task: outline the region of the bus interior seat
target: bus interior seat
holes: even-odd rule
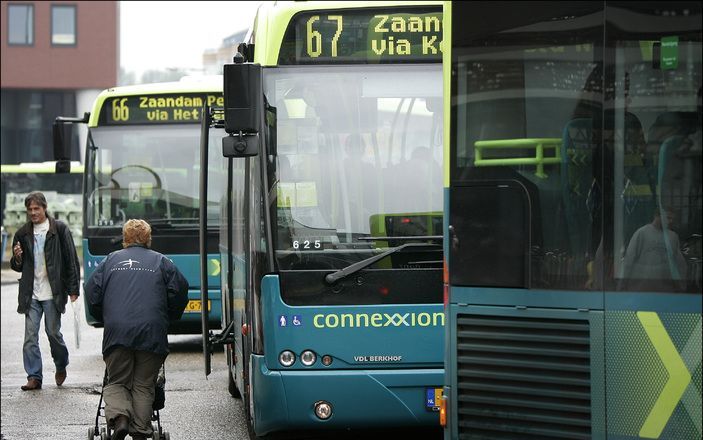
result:
[[[615,115],[613,110],[606,110],[604,129],[606,133],[611,133],[612,139],[604,138],[605,143],[610,142],[615,150],[623,154],[624,177],[622,198],[624,202],[624,217],[623,232],[627,240],[641,226],[649,222],[655,205],[654,195],[656,184],[656,173],[653,167],[653,162],[646,154],[646,140],[642,123],[636,115],[630,112],[624,112],[624,127],[619,130],[612,127],[615,123]]]
[[[566,217],[564,222],[569,246],[568,252],[572,257],[571,266],[567,271],[573,274],[586,275],[586,256],[591,248],[592,220],[594,213],[594,203],[598,203],[596,194],[591,190],[594,183],[593,160],[593,153],[595,149],[593,134],[593,118],[575,118],[568,122],[563,131],[561,151],[562,162],[561,169],[561,180],[563,212]]]
[[[667,138],[676,135],[681,135],[685,136],[694,133],[698,128],[698,116],[696,112],[666,112],[658,115],[655,121],[650,127],[647,134],[647,153],[655,155],[658,153],[660,147]]]

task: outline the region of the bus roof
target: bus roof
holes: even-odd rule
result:
[[[300,12],[319,10],[346,10],[371,8],[376,9],[387,7],[419,7],[431,5],[441,8],[443,1],[319,1],[311,2],[289,1],[277,1],[272,3],[266,2],[260,6],[255,19],[253,33],[255,47],[254,62],[266,66],[273,66],[277,65],[280,49],[284,35],[293,16]]]
[[[89,122],[89,127],[94,127],[98,125],[98,120],[101,108],[107,99],[124,96],[151,95],[186,93],[222,93],[223,87],[223,79],[222,75],[208,75],[206,76],[185,76],[179,81],[143,84],[126,86],[113,87],[102,91],[97,97],[94,102]]]

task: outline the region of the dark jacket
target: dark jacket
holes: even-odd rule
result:
[[[88,307],[91,314],[104,323],[103,341],[103,354],[107,355],[112,349],[118,346],[161,354],[168,354],[168,343],[167,339],[169,320],[176,320],[180,318],[188,301],[188,282],[170,259],[157,252],[138,245],[134,245],[109,254],[87,281],[84,288]]]
[[[73,294],[79,295],[80,269],[80,264],[69,228],[61,221],[48,216],[49,224],[44,249],[48,278],[56,307],[61,313],[65,312],[68,295]],[[34,257],[33,248],[34,242],[33,223],[28,222],[15,233],[12,244],[11,252],[17,242],[21,244],[22,252],[21,264],[17,262],[13,255],[10,261],[12,269],[22,273],[19,283],[18,305],[17,312],[23,314],[28,313],[33,295],[34,277]]]

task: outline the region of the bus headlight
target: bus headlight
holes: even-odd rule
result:
[[[280,353],[278,358],[281,365],[285,367],[289,367],[293,365],[295,361],[295,355],[292,351],[286,350],[285,350]]]
[[[332,405],[325,401],[319,401],[314,404],[314,411],[317,417],[322,420],[326,420],[330,418],[332,414]]]
[[[316,355],[313,351],[309,350],[306,350],[301,353],[300,358],[302,364],[306,366],[310,366],[314,364],[316,360]]]

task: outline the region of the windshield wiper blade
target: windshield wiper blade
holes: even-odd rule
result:
[[[369,266],[391,254],[392,254],[408,247],[436,247],[439,245],[424,243],[408,243],[392,248],[390,248],[378,255],[373,256],[352,264],[340,270],[326,275],[324,280],[330,285],[345,277],[353,274]]]
[[[432,235],[430,236],[371,236],[359,237],[358,240],[361,241],[369,241],[392,240],[397,240],[401,241],[412,240],[443,240],[443,235]]]
[[[174,227],[172,219],[168,219],[160,218],[158,219],[147,219],[146,221],[152,228],[163,229],[169,229]]]

